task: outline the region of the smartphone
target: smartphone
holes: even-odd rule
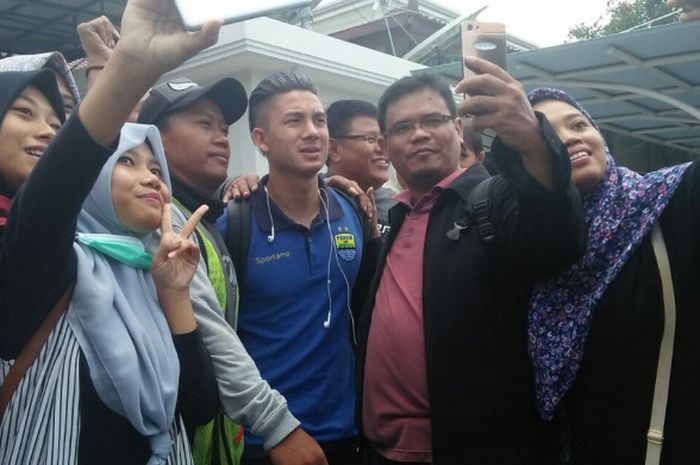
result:
[[[276,11],[295,8],[300,8],[311,4],[313,0],[259,0],[255,2],[248,0],[173,0],[179,11],[186,28],[190,30],[198,30],[206,22],[213,19],[222,19],[227,23],[238,22],[269,14]]]
[[[502,23],[490,23],[474,21],[466,21],[461,24],[462,48],[462,53],[464,57],[469,56],[475,56],[489,61],[497,65],[506,71],[506,57],[507,51],[505,25]],[[475,74],[474,72],[463,66],[464,70],[464,78]]]

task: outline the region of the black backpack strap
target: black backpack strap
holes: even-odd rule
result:
[[[475,227],[479,236],[485,244],[493,243],[496,237],[495,229],[491,217],[493,204],[491,198],[492,187],[497,177],[493,176],[484,180],[474,187],[469,194],[466,208],[468,216],[471,220],[471,224]]]
[[[227,228],[225,240],[234,268],[238,280],[238,284],[241,289],[244,287],[246,266],[250,246],[251,224],[251,206],[250,201],[244,200],[232,200],[228,202],[226,209],[227,217]]]

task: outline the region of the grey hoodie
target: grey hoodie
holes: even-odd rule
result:
[[[235,422],[243,425],[263,440],[264,449],[268,450],[275,446],[301,424],[288,410],[286,399],[262,378],[254,362],[245,349],[238,336],[224,318],[214,290],[209,280],[204,260],[200,260],[199,266],[190,286],[190,295],[196,320],[213,365],[218,384],[220,401],[227,416]],[[186,221],[185,215],[174,205],[172,211],[173,229],[180,232]],[[197,243],[197,238],[193,234],[192,239]]]

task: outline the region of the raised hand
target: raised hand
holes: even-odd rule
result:
[[[464,65],[475,72],[476,76],[467,77],[458,84],[455,91],[466,94],[465,99],[459,106],[459,115],[469,115],[473,118],[471,124],[474,131],[479,132],[489,128],[496,132],[500,138],[506,145],[520,153],[525,168],[541,183],[549,189],[552,185],[551,162],[546,143],[540,129],[540,125],[521,84],[500,67],[488,61],[475,57],[464,57]]]
[[[171,211],[171,203],[164,203],[161,227],[161,238],[159,247],[154,257],[151,271],[160,297],[167,293],[181,293],[188,292],[191,281],[195,273],[200,257],[200,251],[196,244],[189,239],[194,229],[208,209],[208,206],[201,206],[194,212],[179,234],[173,231]]]
[[[107,17],[103,15],[90,21],[79,24],[77,28],[81,43],[86,55],[88,66],[86,70],[87,84],[86,92],[90,89],[110,59],[119,40],[119,33]]]
[[[465,99],[459,106],[460,114],[472,115],[472,127],[477,133],[489,128],[496,132],[507,145],[516,150],[527,151],[539,135],[539,124],[521,84],[500,67],[485,60],[475,57],[468,57],[464,60],[466,66],[478,74],[464,79],[457,85],[455,91],[461,93],[466,93]]]
[[[696,0],[666,0],[667,7],[676,8],[681,8],[682,12],[678,19],[682,22],[696,21],[700,20],[700,1]]]
[[[119,40],[119,33],[107,17],[103,15],[89,21],[79,24],[77,28],[81,43],[90,67],[103,66],[107,63],[115,47]]]
[[[172,0],[128,0],[121,22],[121,35],[113,54],[97,80],[93,84],[79,108],[78,113],[81,121],[94,141],[105,147],[111,146],[118,134],[120,129],[142,97],[163,73],[170,71],[200,51],[216,42],[222,21],[210,21],[199,32],[191,33],[186,31]]]
[[[176,67],[192,56],[216,42],[222,21],[211,21],[205,24],[200,31],[192,33],[185,30],[179,14],[172,0],[128,0],[122,19],[121,28],[121,37],[117,49],[126,54],[135,66],[143,66],[158,76]]]

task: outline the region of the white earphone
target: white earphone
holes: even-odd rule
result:
[[[329,253],[327,263],[326,287],[328,300],[328,308],[327,317],[323,323],[324,329],[329,329],[331,324],[332,308],[332,296],[330,286],[332,282],[330,277],[332,257],[335,255],[335,262],[343,278],[346,288],[346,305],[351,322],[353,338],[355,339],[355,324],[354,317],[351,310],[350,299],[351,291],[348,279],[339,261],[336,247],[331,228],[330,216],[329,209],[326,197],[327,193],[319,189],[319,198],[324,210],[329,240]],[[271,229],[270,233],[267,237],[268,244],[274,242],[275,236],[275,229],[274,220],[271,212],[270,197],[267,187],[263,186],[265,191],[267,208],[270,221]]]
[[[327,264],[327,277],[326,281],[328,300],[328,310],[327,317],[322,326],[327,329],[330,328],[332,312],[332,298],[330,289],[331,281],[330,275],[331,271],[331,265],[332,257],[335,256],[335,262],[343,278],[346,288],[346,307],[350,318],[352,329],[353,339],[355,339],[355,324],[354,317],[351,310],[350,299],[351,291],[348,279],[339,261],[336,246],[331,229],[329,209],[328,204],[324,196],[327,196],[327,192],[319,190],[319,195],[326,217],[326,224],[330,242],[329,253]]]
[[[270,200],[270,196],[267,188],[265,185],[263,186],[266,196],[266,200],[268,213],[271,226],[271,232],[267,237],[267,239],[268,243],[272,243],[274,241],[275,237],[275,229],[273,217],[271,211]]]

